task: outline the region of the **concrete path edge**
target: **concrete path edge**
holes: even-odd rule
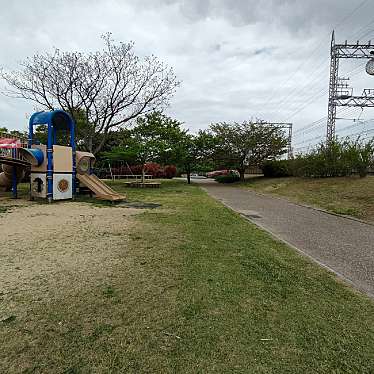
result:
[[[327,270],[339,278],[343,281],[347,283],[351,290],[356,291],[357,290],[371,298],[374,299],[374,294],[362,289],[350,279],[342,274],[331,268],[331,267],[316,259],[309,254],[297,247],[281,237],[274,233],[269,230],[258,222],[253,220],[241,213],[235,210],[235,209],[225,202],[217,199],[210,195],[208,190],[202,186],[198,186],[209,196],[246,220],[253,224],[261,230],[265,232],[269,235],[274,239],[283,243],[303,256],[311,260],[315,263]],[[336,216],[354,220],[359,222],[368,223],[353,217],[341,215],[318,208],[311,206],[300,204],[287,200],[287,201],[296,205],[311,209]],[[250,191],[262,196],[266,196],[266,194],[256,193],[258,192]],[[270,196],[282,200],[286,200],[280,197],[276,196]],[[374,225],[374,224],[370,223],[370,225]]]
[[[347,219],[349,219],[355,221],[372,226],[374,226],[373,222],[366,221],[352,216],[348,215],[341,214],[326,210],[326,209],[311,205],[305,204],[295,201],[286,198],[281,196],[277,195],[262,193],[259,192],[251,189],[248,189],[244,188],[244,190],[248,190],[257,195],[265,197],[269,197],[280,200],[284,200],[292,204],[306,208],[321,212],[332,215],[337,217],[341,217]],[[205,191],[207,192],[206,188]]]

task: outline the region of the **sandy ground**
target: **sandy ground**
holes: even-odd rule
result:
[[[65,202],[50,204],[39,204],[23,201],[7,201],[1,200],[0,206],[9,205],[14,207],[9,211],[0,215],[0,320],[15,314],[19,315],[27,313],[29,305],[36,303],[68,296],[69,292],[77,292],[90,284],[90,280],[94,276],[96,282],[102,278],[104,283],[107,272],[120,261],[126,261],[126,244],[129,230],[132,224],[132,217],[138,210],[121,207],[99,207],[89,204],[73,202]]]

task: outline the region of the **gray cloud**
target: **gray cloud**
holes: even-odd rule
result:
[[[173,67],[183,83],[172,101],[168,113],[185,122],[192,131],[206,127],[213,121],[243,120],[252,116],[272,120],[291,119],[297,128],[326,115],[328,74],[330,33],[334,25],[337,30],[337,38],[341,41],[363,35],[365,40],[374,35],[373,2],[369,0],[350,17],[350,13],[362,0],[347,1],[335,0],[298,1],[294,0],[140,0],[136,2],[119,0],[90,1],[86,0],[75,1],[71,0],[50,2],[47,7],[43,0],[11,2],[0,0],[1,9],[0,18],[0,65],[9,68],[16,68],[19,61],[38,52],[49,51],[54,47],[66,50],[91,51],[101,47],[100,34],[110,30],[117,41],[135,41],[137,54],[144,55],[153,53]],[[0,97],[0,124],[13,128],[24,128],[26,124],[25,115],[34,109],[31,103]],[[373,79],[363,73],[356,76],[351,81],[357,88],[374,86]],[[342,72],[351,70],[351,65],[342,65]],[[295,114],[307,101],[311,102]]]

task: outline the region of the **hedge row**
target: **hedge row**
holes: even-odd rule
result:
[[[266,177],[285,177],[290,176],[313,177],[332,177],[347,176],[358,173],[361,177],[365,177],[370,169],[374,168],[374,139],[364,142],[359,140],[353,141],[348,139],[340,141],[338,139],[328,145],[324,144],[320,144],[308,154],[304,155],[299,155],[290,160],[266,161],[262,167],[263,172]]]
[[[236,173],[232,173],[232,172],[225,175],[220,175],[216,177],[215,178],[216,181],[220,183],[232,183],[237,182],[240,180],[240,176]]]

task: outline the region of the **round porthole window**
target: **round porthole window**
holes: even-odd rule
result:
[[[69,182],[65,179],[63,179],[58,182],[58,186],[57,187],[60,192],[63,193],[67,191],[69,187]]]
[[[90,168],[90,162],[89,158],[84,157],[79,161],[78,170],[79,172],[83,174],[88,172]]]

